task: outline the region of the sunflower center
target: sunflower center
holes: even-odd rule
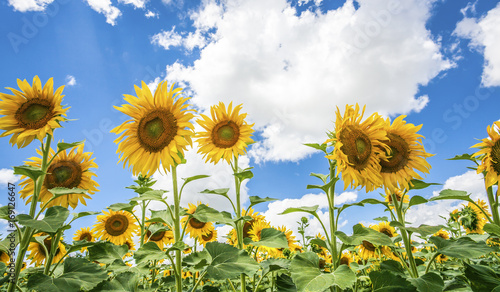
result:
[[[17,110],[15,114],[15,118],[18,122],[20,126],[29,129],[38,129],[46,125],[48,121],[52,118],[52,113],[53,107],[51,103],[47,100],[38,98],[34,98],[27,101]]]
[[[189,222],[190,226],[194,228],[195,229],[202,229],[206,224],[206,222],[202,222],[198,220],[195,218],[191,218]]]
[[[45,178],[45,182],[44,183],[47,189],[51,189],[57,187],[73,188],[79,186],[81,182],[82,176],[82,169],[79,163],[69,160],[67,161],[59,161],[50,165],[48,169],[48,173]]]
[[[159,152],[169,145],[176,135],[178,130],[177,121],[172,113],[165,109],[160,108],[152,111],[146,115],[140,120],[137,131],[137,134],[140,145],[145,149],[151,153]]]
[[[105,225],[105,229],[107,233],[113,236],[118,236],[126,232],[129,224],[128,219],[125,215],[119,214],[115,214],[110,217],[106,220]]]
[[[340,265],[349,265],[349,258],[344,256],[342,256],[340,260]]]
[[[392,237],[394,236],[392,232],[389,230],[385,228],[383,228],[379,231],[382,233],[388,235],[386,236]]]
[[[151,236],[151,231],[148,230],[147,233],[147,237],[149,237],[149,240],[152,241],[158,241],[162,240],[165,234],[165,231],[157,232],[152,235]]]
[[[375,251],[375,246],[371,243],[367,241],[363,240],[362,244],[365,249],[372,252]]]
[[[500,140],[497,140],[493,146],[492,145],[491,154],[492,166],[496,173],[499,174],[500,174]]]
[[[211,232],[210,230],[208,234],[204,234],[203,233],[202,238],[204,241],[208,241],[212,240],[213,236],[214,235],[212,231]]]
[[[387,136],[390,140],[385,141],[386,145],[390,147],[390,153],[386,161],[384,160],[380,160],[381,172],[386,173],[395,173],[404,168],[408,164],[409,160],[409,156],[410,152],[408,143],[399,135],[387,132]]]
[[[84,233],[80,236],[79,240],[88,240],[86,241],[91,242],[92,238],[92,235],[89,233]]]
[[[225,121],[217,124],[214,128],[212,132],[212,140],[214,145],[220,148],[227,148],[231,147],[237,143],[239,139],[240,133],[238,125],[232,121]]]
[[[249,232],[252,226],[252,225],[255,221],[253,218],[252,220],[245,222],[243,229],[243,238],[249,237]]]
[[[44,239],[43,244],[44,245],[46,249],[49,254],[51,253],[52,243],[52,241],[50,237],[48,237]],[[44,246],[39,245],[39,252],[45,257],[46,257],[45,250],[43,247]],[[59,252],[59,246],[56,251],[56,256]]]
[[[371,142],[368,136],[363,132],[359,129],[353,126],[348,126],[340,132],[340,140],[343,144],[340,149],[348,158],[348,162],[357,170],[361,170],[365,168],[368,164],[372,151],[372,147]]]

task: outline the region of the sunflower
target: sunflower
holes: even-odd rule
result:
[[[353,261],[353,255],[349,252],[343,252],[340,259],[340,265],[346,265],[350,266],[350,265]]]
[[[97,175],[89,169],[98,167],[91,156],[92,152],[83,152],[84,145],[81,144],[68,151],[64,150],[55,157],[47,170],[47,173],[43,182],[38,200],[44,205],[54,196],[49,190],[56,187],[75,188],[85,189],[90,194],[94,194],[97,190],[98,184],[91,178]],[[57,205],[59,206],[76,208],[79,202],[86,206],[85,199],[92,198],[86,194],[67,194],[57,198],[48,203],[48,207]],[[20,179],[24,179],[19,185],[23,187],[20,191],[20,198],[27,199],[26,203],[31,202],[34,191],[34,184],[32,180],[23,175]],[[25,164],[35,167],[41,167],[42,161],[42,153],[40,149],[36,149],[40,157],[32,157],[30,161],[26,161]],[[48,160],[52,159],[55,154],[54,150],[50,149]]]
[[[128,252],[123,256],[123,258],[130,257],[134,256],[133,255],[133,251],[136,251],[135,244],[132,239],[129,240],[128,240],[124,243],[126,244],[128,248]]]
[[[385,201],[389,204],[389,206],[390,210],[394,209],[394,205],[392,201],[392,193],[394,193],[398,202],[401,202],[401,198],[403,200],[403,204],[408,204],[409,202],[409,195],[405,194],[406,193],[399,189],[395,189],[391,191],[390,192],[387,188],[386,191]]]
[[[182,224],[183,225],[187,224],[186,230],[190,235],[191,238],[194,238],[199,237],[205,234],[210,230],[214,228],[214,226],[212,222],[202,222],[193,217],[189,215],[186,215],[188,216],[184,216],[181,220]],[[192,214],[194,214],[198,206],[190,203],[188,204],[189,208],[187,212],[187,213]],[[199,205],[202,203],[200,202],[197,204]],[[188,220],[189,217],[189,222]]]
[[[253,208],[249,208],[248,210],[243,209],[242,214],[242,216],[248,216],[252,217],[252,219],[248,221],[245,222],[243,228],[243,238],[251,237],[250,236],[249,232],[252,228],[253,224],[259,221],[265,220],[265,218],[263,215],[259,215],[259,212],[256,212]],[[229,238],[228,239],[228,243],[237,246],[238,241],[237,237],[237,233],[235,229],[232,229],[228,234]]]
[[[151,176],[159,169],[161,163],[164,171],[169,171],[171,166],[181,163],[184,152],[188,145],[192,145],[191,137],[194,133],[194,126],[190,121],[194,116],[186,103],[190,99],[185,97],[179,97],[182,92],[181,88],[174,88],[174,84],[168,87],[166,82],[160,82],[153,97],[150,90],[146,84],[142,81],[142,89],[135,85],[137,97],[130,95],[125,95],[125,101],[129,102],[121,107],[114,107],[118,110],[130,116],[132,118],[110,131],[116,134],[122,133],[115,141],[118,145],[117,153],[121,153],[119,162],[123,161],[124,165],[132,165],[132,173],[137,176],[140,172],[144,175]]]
[[[43,264],[47,256],[44,248],[40,243],[36,242],[30,242],[28,249],[30,253],[28,257],[31,261],[31,264],[35,263],[35,266],[39,266]],[[57,263],[66,254],[66,250],[61,238],[57,245],[57,249],[51,264]],[[52,242],[52,238],[49,236],[44,239],[43,243],[45,247],[49,253],[51,252]],[[34,235],[36,237],[48,235],[45,233],[39,233]]]
[[[75,241],[85,240],[89,242],[94,242],[95,240],[95,236],[88,226],[77,230],[73,239]],[[81,252],[83,252],[88,249],[86,248],[88,247],[83,247],[81,250]]]
[[[147,242],[151,241],[156,243],[160,249],[164,247],[169,244],[174,243],[174,235],[172,231],[173,230],[170,230],[158,231],[153,234],[152,235],[150,230],[147,230],[146,237]],[[155,224],[153,223],[147,223],[148,228],[151,224]]]
[[[198,241],[205,247],[207,242],[212,242],[217,240],[217,231],[215,228],[211,228],[206,234],[202,234],[199,238],[198,236]]]
[[[103,210],[103,215],[97,215],[97,222],[92,230],[96,235],[96,237],[100,238],[103,240],[107,240],[117,245],[121,245],[126,244],[127,240],[131,240],[132,236],[139,233],[139,228],[131,214],[125,211],[116,211],[109,210],[109,213]]]
[[[377,247],[368,241],[364,240],[363,240],[361,244],[357,246],[359,256],[363,259],[366,260],[373,258],[378,258],[377,249]]]
[[[443,263],[443,262],[448,260],[448,257],[446,255],[440,254],[436,257],[436,261],[439,263]]]
[[[313,243],[312,245],[311,243],[311,250],[316,253],[321,257],[326,257],[328,251],[326,248],[319,245]],[[318,233],[315,238],[325,241],[326,239],[327,238],[320,233]]]
[[[449,233],[446,231],[441,229],[437,232],[433,234],[433,236],[440,237],[446,240],[450,238]]]
[[[0,136],[1,138],[12,134],[10,141],[11,145],[17,144],[19,149],[28,145],[37,137],[41,142],[47,134],[53,134],[53,129],[61,127],[60,122],[67,120],[64,117],[68,108],[63,108],[60,104],[64,95],[61,96],[64,86],[59,87],[54,94],[53,89],[53,80],[51,77],[43,87],[38,76],[34,76],[32,87],[26,80],[16,80],[21,91],[11,88],[6,88],[11,90],[14,95],[0,93],[0,115],[4,115],[0,120],[0,130],[6,130]]]
[[[271,228],[270,224],[266,221],[265,220],[261,220],[256,222],[252,225],[252,229],[249,232],[249,236],[252,241],[257,242],[261,240],[261,231],[266,228]]]
[[[325,156],[337,162],[337,177],[341,172],[345,190],[349,186],[355,188],[359,186],[366,187],[366,191],[372,191],[382,185],[382,178],[380,173],[381,167],[379,163],[380,159],[384,157],[384,150],[387,146],[381,142],[386,136],[386,132],[384,129],[384,121],[376,112],[361,123],[364,114],[365,106],[360,114],[360,109],[357,103],[354,109],[351,105],[346,105],[344,117],[342,117],[338,108],[336,112],[335,135],[332,139],[328,139],[325,143],[333,142],[334,146],[332,155]]]
[[[382,178],[385,188],[393,191],[399,188],[408,190],[410,181],[415,178],[422,179],[415,170],[425,173],[429,173],[430,165],[425,158],[433,156],[425,151],[421,141],[422,135],[416,134],[423,125],[417,126],[412,124],[408,124],[403,119],[407,116],[401,115],[394,120],[391,125],[389,118],[387,119],[385,129],[387,133],[387,138],[383,141],[390,149],[386,159],[380,160]]]
[[[485,182],[486,188],[498,183],[500,175],[500,121],[496,121],[492,126],[488,126],[487,130],[489,137],[481,140],[481,142],[471,147],[480,148],[480,150],[472,155],[472,157],[481,157],[481,163],[477,169],[477,173],[485,173]]]
[[[371,226],[371,228],[388,236],[391,237],[391,238],[396,236],[397,234],[395,228],[389,225],[389,222],[381,222],[377,225],[375,225]]]
[[[484,234],[483,228],[487,220],[484,215],[482,211],[475,205],[473,203],[469,202],[467,206],[464,206],[460,213],[460,217],[459,220],[460,224],[466,228],[466,234],[473,233]]]
[[[226,110],[225,104],[221,102],[217,105],[211,107],[211,118],[205,115],[201,114],[201,118],[196,121],[205,131],[196,134],[197,140],[200,146],[198,153],[202,153],[207,162],[209,161],[215,164],[223,157],[229,164],[233,156],[244,155],[246,151],[246,146],[254,142],[250,137],[253,132],[252,125],[247,124],[245,120],[246,114],[240,114],[239,111],[243,108],[241,104],[232,109],[232,101]]]

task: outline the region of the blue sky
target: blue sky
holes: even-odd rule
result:
[[[243,165],[253,166],[255,177],[245,186],[244,196],[254,195],[278,198],[278,202],[256,207],[275,224],[287,224],[293,229],[300,215],[285,218],[275,215],[287,206],[319,204],[325,217],[325,197],[306,189],[306,185],[318,182],[308,174],[328,172],[325,157],[300,144],[325,141],[325,131],[332,130],[336,106],[343,110],[346,103],[366,104],[368,113],[377,111],[392,117],[406,113],[408,122],[423,126],[420,132],[425,138],[426,151],[437,154],[428,160],[433,167],[424,180],[443,184],[418,193],[428,198],[444,187],[460,188],[473,193],[473,197],[484,197],[480,177],[466,169],[467,162],[445,160],[459,154],[473,152],[468,148],[486,136],[486,126],[499,119],[498,111],[500,91],[500,12],[498,1],[422,1],[418,0],[310,1],[261,0],[229,1],[66,0],[8,0],[0,3],[0,53],[3,69],[0,73],[2,92],[9,93],[5,87],[16,87],[16,78],[31,80],[37,74],[44,82],[52,76],[56,87],[65,84],[63,103],[71,106],[67,117],[78,120],[67,123],[55,132],[56,140],[75,141],[86,140],[86,151],[92,151],[99,167],[96,171],[100,192],[95,194],[86,207],[79,206],[76,210],[101,210],[112,203],[125,201],[134,194],[123,187],[132,184],[132,174],[117,163],[115,136],[108,131],[126,118],[112,106],[122,104],[122,94],[134,94],[133,86],[145,81],[152,89],[163,79],[182,85],[197,111],[203,112],[218,101],[242,103],[250,122],[255,123],[255,140]],[[188,163],[180,172],[183,177],[198,174],[211,174],[212,178],[188,188],[183,203],[203,201],[220,210],[229,207],[224,201],[198,193],[207,186],[232,187],[230,168],[226,165],[204,165],[194,149],[188,153]],[[0,140],[0,190],[6,191],[6,183],[15,179],[8,170],[32,156],[39,145],[36,141],[20,150],[10,147],[7,137]],[[409,216],[409,221],[432,224],[441,223],[438,215],[457,206],[457,201],[417,207]],[[348,233],[356,222],[372,222],[373,218],[384,215],[381,208],[369,206],[349,209],[342,217],[343,230]],[[366,195],[364,190],[345,190],[338,184],[339,202],[353,202],[368,197],[379,198],[378,191]],[[94,218],[85,218],[76,223],[72,230],[94,223]],[[158,186],[168,188],[170,177],[158,177]],[[19,211],[27,211],[19,199]],[[310,232],[317,231],[317,224],[313,223]]]

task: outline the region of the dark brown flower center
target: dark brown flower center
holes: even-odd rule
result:
[[[342,256],[340,260],[340,265],[349,265],[349,261],[350,262],[348,257],[346,256]]]
[[[214,234],[213,231],[209,231],[209,233],[208,234],[204,234],[202,235],[202,239],[207,242],[213,239]]]
[[[44,239],[43,244],[47,250],[47,251],[50,255],[51,251],[52,245],[52,239],[49,237],[48,237]],[[45,250],[42,245],[39,244],[38,247],[38,251],[45,257],[47,257]],[[60,253],[59,247],[57,247],[56,254],[56,255]]]
[[[492,166],[495,171],[498,174],[496,175],[500,174],[500,138],[499,140],[495,142],[495,143],[492,147],[491,152],[491,156]]]
[[[202,222],[198,220],[195,218],[191,218],[189,222],[190,226],[195,229],[202,229],[206,224],[206,222]]]
[[[159,241],[163,239],[165,234],[165,231],[156,232],[152,235],[151,236],[151,231],[148,230],[147,233],[147,237],[148,237],[150,241],[155,241],[155,242]]]
[[[128,228],[129,223],[128,218],[124,215],[120,214],[116,214],[111,216],[106,220],[105,225],[105,229],[107,233],[113,236],[118,236],[126,232]]]
[[[20,126],[29,129],[38,129],[44,127],[53,116],[53,109],[54,107],[48,100],[39,98],[35,98],[27,101],[19,107],[15,114],[15,118]]]
[[[238,125],[232,121],[226,121],[222,122],[219,122],[214,128],[211,135],[212,141],[214,145],[220,148],[227,148],[231,147],[237,143],[239,139],[240,133]]]
[[[382,159],[380,160],[381,170],[382,173],[395,173],[404,168],[408,164],[409,160],[410,151],[408,143],[399,135],[387,132],[388,141],[384,141],[386,145],[390,147],[390,152],[388,156],[386,161]]]
[[[376,248],[375,247],[373,244],[367,241],[363,240],[362,244],[365,249],[372,252],[375,251]]]
[[[86,232],[86,233],[81,234],[79,238],[79,240],[88,240],[86,241],[91,242],[92,238],[92,235],[91,234]]]
[[[165,109],[160,108],[152,111],[146,115],[139,121],[137,137],[141,146],[152,154],[161,151],[170,144],[177,134],[178,128],[177,121],[172,113]]]
[[[79,186],[81,182],[82,176],[82,169],[79,163],[74,161],[68,160],[66,161],[59,161],[50,165],[47,172],[44,183],[47,189],[51,189],[57,187],[74,188]]]
[[[252,226],[252,225],[255,221],[253,218],[252,220],[245,222],[244,226],[243,227],[243,238],[245,238],[249,237],[249,232]]]
[[[357,170],[362,170],[368,165],[370,156],[372,152],[372,147],[371,142],[368,136],[361,130],[354,126],[348,126],[341,130],[340,135],[340,142],[343,144],[340,149],[347,157],[350,165]]]
[[[387,228],[383,228],[378,231],[380,232],[387,235],[387,236],[392,237],[394,236],[392,232],[388,229]]]

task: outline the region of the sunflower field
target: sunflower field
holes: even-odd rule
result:
[[[365,118],[365,106],[347,105],[343,111],[337,108],[333,129],[318,143],[304,144],[322,152],[329,167],[328,174],[311,173],[319,183],[303,187],[321,190],[328,200],[328,222],[322,222],[317,205],[288,208],[282,214],[297,212],[319,219],[323,232],[311,237],[305,235],[310,222],[307,216],[302,217],[297,235],[284,226],[275,226],[252,207],[276,199],[251,196],[249,206],[243,206],[240,193],[243,182],[254,178],[251,168],[240,168],[238,162],[252,142],[253,125],[246,122],[242,105],[220,103],[211,107],[210,115],[198,114],[190,105],[181,88],[165,81],[160,83],[153,94],[145,83],[135,87],[136,95],[124,95],[124,105],[115,108],[129,118],[110,132],[116,134],[118,160],[136,179],[127,188],[135,191],[135,197],[121,202],[114,202],[101,212],[86,211],[70,214],[72,210],[99,192],[93,153],[84,151],[84,142],[68,142],[57,135],[57,127],[71,127],[71,120],[67,118],[68,107],[61,106],[64,85],[54,90],[52,78],[43,84],[36,75],[32,82],[18,80],[18,89],[8,87],[12,94],[0,93],[0,137],[10,137],[10,145],[22,148],[32,143],[41,143],[40,148],[20,166],[14,167],[14,173],[22,177],[17,189],[9,184],[10,193],[17,192],[29,207],[29,214],[18,214],[10,204],[0,208],[0,216],[14,231],[1,237],[0,291],[15,291],[239,291],[243,292],[302,291],[500,291],[500,224],[498,186],[500,171],[500,121],[487,128],[488,137],[473,146],[475,153],[459,155],[451,160],[467,160],[472,169],[483,175],[488,201],[474,201],[466,191],[446,189],[429,199],[412,194],[412,190],[421,190],[433,184],[425,182],[420,174],[429,173],[431,165],[425,160],[433,155],[424,149],[420,127],[406,122],[403,115],[392,120],[375,113]],[[226,198],[232,206],[232,212],[221,211],[197,202],[180,205],[185,185],[209,177],[205,174],[184,178],[177,177],[177,166],[190,163],[185,158],[186,151],[198,151],[209,164],[225,164],[232,169],[235,194],[229,194],[229,188],[202,189],[198,192]],[[463,200],[463,205],[449,214],[444,225],[414,227],[405,217],[410,208],[433,200]],[[385,209],[371,226],[354,225],[351,235],[338,230],[340,214],[350,207],[369,208],[374,205],[383,205]],[[352,204],[335,205],[335,185],[341,180],[346,188],[384,192],[382,199],[368,198]],[[171,178],[173,187],[168,190],[158,189],[151,176],[161,171]],[[78,230],[75,234],[67,234],[73,223],[86,216],[95,217],[95,224]],[[226,237],[219,236],[216,227],[225,225],[231,229]],[[148,208],[152,202],[163,205],[162,210]]]

